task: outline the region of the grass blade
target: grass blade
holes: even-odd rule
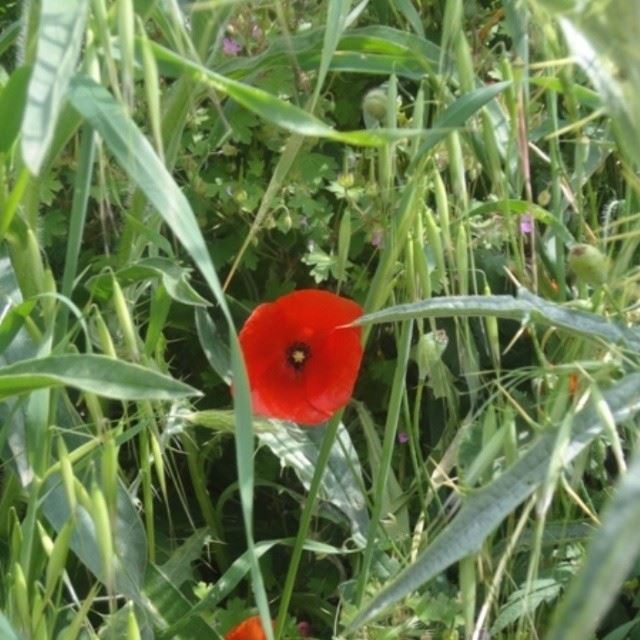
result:
[[[234,324],[205,241],[189,203],[148,141],[106,89],[85,77],[78,76],[71,82],[69,98],[74,106],[100,134],[123,168],[152,204],[187,251],[202,274],[220,306],[228,325],[231,357],[231,367],[234,378],[234,403],[236,419],[236,452],[241,500],[248,548],[252,561],[252,582],[257,603],[262,612],[268,612],[268,605],[253,538],[253,455],[254,445],[250,397],[247,376]],[[266,631],[268,638],[272,639],[272,630],[268,627]]]
[[[425,140],[418,150],[412,162],[412,167],[418,167],[428,152],[447,136],[454,129],[462,127],[468,119],[494,98],[510,86],[509,80],[482,87],[463,95],[446,108],[436,119],[426,136]]]
[[[557,610],[551,628],[546,636],[545,640],[569,640],[573,638],[589,638],[593,636],[600,621],[611,605],[625,578],[631,570],[640,551],[640,537],[638,533],[640,526],[640,453],[638,451],[602,515],[602,526],[594,535],[585,552],[585,563],[575,576]]]

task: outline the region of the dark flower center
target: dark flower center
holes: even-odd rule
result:
[[[286,353],[287,363],[298,372],[302,370],[311,354],[310,348],[307,344],[300,342],[293,343],[287,348]]]

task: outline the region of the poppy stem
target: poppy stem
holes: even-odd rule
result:
[[[296,538],[294,545],[284,586],[282,592],[275,629],[275,640],[280,640],[282,633],[295,583],[299,566],[304,548],[304,544],[308,533],[321,481],[340,425],[343,409],[334,414],[327,425],[306,500],[304,505]]]

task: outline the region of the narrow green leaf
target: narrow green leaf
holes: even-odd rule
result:
[[[584,564],[574,577],[556,612],[550,629],[544,640],[566,640],[592,637],[605,614],[613,603],[617,593],[640,553],[640,467],[640,451],[637,451],[626,473],[621,479],[601,518],[602,524],[585,550]]]
[[[366,623],[464,557],[480,551],[483,541],[499,524],[536,490],[546,476],[548,465],[555,447],[557,435],[556,428],[543,433],[521,458],[496,479],[469,497],[452,521],[443,529],[414,563],[406,568],[359,612],[348,626],[347,635]],[[640,409],[640,374],[630,374],[603,394],[617,424],[633,418]],[[570,462],[595,438],[605,430],[594,407],[589,406],[577,414],[573,422],[570,439],[565,452],[565,463]]]
[[[31,172],[36,175],[39,173],[54,135],[59,113],[66,96],[68,85],[74,73],[83,40],[83,36],[88,4],[87,0],[42,0],[38,38],[36,60],[29,84],[27,104],[22,125],[22,151],[25,163]]]
[[[331,60],[334,54],[340,38],[345,28],[347,18],[351,4],[351,0],[329,0],[328,5],[327,18],[325,26],[323,43],[316,83],[312,100],[312,106],[311,111],[313,111],[327,74]]]
[[[244,107],[270,122],[289,131],[305,136],[319,137],[359,146],[381,146],[388,142],[424,134],[422,130],[399,129],[395,130],[381,129],[373,131],[364,130],[344,132],[338,131],[303,109],[282,100],[261,89],[233,80],[211,70],[157,44],[152,42],[151,47],[158,62],[174,68],[180,73],[186,73],[196,81],[208,85],[233,99]]]
[[[188,385],[157,372],[139,365],[120,361],[105,356],[85,354],[79,355],[74,354],[25,360],[0,368],[0,398],[33,391],[39,389],[60,386],[69,386],[105,397],[123,400],[139,400],[143,399],[168,400],[184,397],[201,395],[199,391]]]
[[[26,100],[27,90],[31,69],[28,67],[20,67],[12,73],[7,83],[0,93],[0,121],[3,125],[0,129],[0,151],[5,153],[9,151],[19,132]]]
[[[77,160],[78,168],[76,173],[70,219],[69,224],[69,229],[61,291],[63,296],[71,299],[76,276],[87,212],[87,208],[92,178],[96,144],[95,135],[91,128],[85,127],[82,133],[79,152]],[[58,337],[62,338],[66,332],[68,319],[68,309],[65,304],[61,309],[58,325],[56,329]]]
[[[161,279],[163,284],[171,298],[180,303],[192,306],[209,306],[209,302],[200,295],[189,283],[189,275],[192,270],[182,266],[174,259],[156,257],[152,258],[144,258],[116,272],[116,278],[123,287],[132,284],[151,279]],[[90,280],[89,287],[93,294],[105,299],[110,298],[113,287],[113,276],[108,273],[104,273]]]
[[[14,45],[19,36],[20,30],[20,21],[15,21],[15,22],[6,27],[0,34],[0,55],[3,55],[8,49]]]
[[[355,324],[365,325],[401,321],[409,318],[438,317],[459,317],[492,316],[510,319],[531,321],[561,328],[584,337],[623,345],[636,351],[640,351],[640,336],[638,332],[593,313],[567,308],[540,298],[524,289],[519,289],[517,298],[507,295],[483,296],[476,295],[435,298],[419,302],[394,306],[380,311],[362,316]]]

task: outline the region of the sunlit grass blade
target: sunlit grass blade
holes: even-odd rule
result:
[[[66,96],[68,85],[74,73],[83,40],[84,27],[88,6],[87,0],[72,0],[62,3],[56,0],[43,0],[41,8],[36,61],[32,72],[28,90],[28,100],[22,124],[22,151],[25,163],[33,174],[38,174],[40,170],[54,135],[59,114]]]
[[[422,135],[422,131],[404,129],[400,130],[352,131],[344,132],[336,130],[308,112],[273,95],[259,88],[233,80],[189,60],[153,42],[151,47],[158,62],[172,67],[178,71],[189,74],[193,79],[227,95],[252,112],[286,130],[305,136],[320,137],[357,146],[381,146],[387,142],[415,135]]]
[[[252,583],[258,605],[263,612],[268,610],[267,600],[259,565],[254,550],[253,527],[253,453],[254,447],[250,398],[247,376],[234,324],[206,244],[189,203],[145,137],[108,91],[88,78],[76,77],[70,87],[70,99],[74,106],[102,136],[106,144],[123,168],[152,204],[189,254],[202,274],[220,306],[228,325],[232,371],[234,376],[234,403],[236,415],[236,457],[242,507],[248,546],[252,562]],[[272,638],[272,630],[267,628],[267,637]]]
[[[475,296],[449,296],[389,307],[383,310],[362,316],[356,323],[364,325],[398,321],[410,318],[423,318],[493,316],[506,319],[527,320],[561,328],[589,339],[597,338],[607,342],[622,345],[640,352],[640,335],[634,330],[608,320],[597,314],[561,306],[545,300],[524,289],[520,289],[517,297],[503,295]]]
[[[484,540],[515,508],[531,495],[545,478],[549,462],[555,447],[556,430],[552,429],[541,436],[519,460],[493,481],[467,498],[460,510],[418,558],[416,562],[405,569],[375,597],[360,610],[348,626],[347,634],[371,620],[462,558],[479,551]],[[640,374],[631,374],[603,394],[617,424],[634,417],[640,409]],[[572,424],[570,440],[565,451],[566,465],[605,429],[596,411],[590,407],[577,414]]]

